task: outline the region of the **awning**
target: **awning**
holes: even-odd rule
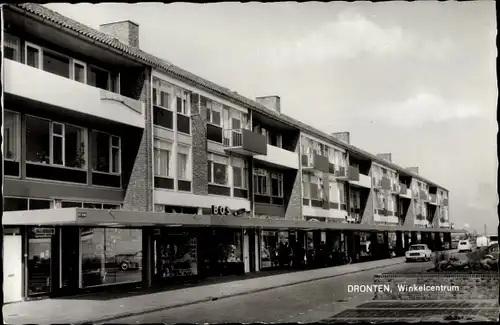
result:
[[[126,227],[163,226],[206,227],[251,228],[265,229],[316,230],[337,230],[393,232],[400,231],[435,232],[452,233],[463,233],[465,230],[457,229],[415,228],[400,226],[374,225],[366,224],[340,223],[313,222],[302,220],[267,218],[269,219],[230,216],[208,215],[149,212],[117,210],[84,209],[78,208],[64,208],[56,209],[3,212],[3,225],[10,226],[30,225],[37,226],[67,226],[72,225],[77,226]]]

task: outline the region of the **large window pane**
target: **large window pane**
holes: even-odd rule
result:
[[[49,164],[50,162],[50,125],[49,121],[37,118],[30,116],[26,116],[26,157],[27,161],[32,162],[37,162]]]
[[[109,135],[104,133],[93,131],[92,134],[92,164],[93,170],[110,173],[110,140]]]
[[[54,53],[48,52],[44,50],[43,55],[43,70],[63,77],[70,78],[70,65],[69,59],[63,56]]]
[[[3,211],[21,211],[28,210],[28,199],[24,198],[12,198],[4,197],[3,200]]]
[[[20,52],[20,39],[7,33],[4,33],[4,57],[7,59],[13,60],[18,62],[22,61],[20,59],[21,50]]]
[[[137,229],[105,228],[82,228],[80,237],[82,257],[82,287],[95,286],[105,284],[113,284],[131,282],[137,282],[142,280],[142,231]]]
[[[85,67],[83,64],[77,63],[76,62],[73,64],[74,70],[74,80],[83,83],[85,83]]]
[[[53,144],[52,142],[53,150],[53,164],[59,165],[63,165],[63,138],[58,136],[53,136]]]
[[[26,64],[31,67],[40,68],[40,59],[39,61],[40,55],[40,49],[27,45],[26,48]]]
[[[109,90],[109,72],[95,67],[90,67],[88,70],[88,84],[105,90]]]
[[[70,167],[79,168],[86,168],[86,152],[84,135],[84,131],[80,128],[70,125],[66,125],[65,130],[65,160],[66,166]]]
[[[157,270],[156,271],[162,279],[167,278],[189,276],[197,275],[198,271],[197,266],[197,239],[195,234],[189,231],[171,231],[164,236],[159,237],[155,242],[155,257]]]
[[[18,161],[19,159],[19,150],[18,146],[19,132],[19,115],[5,110],[4,115],[4,149],[5,159],[10,159]]]
[[[222,164],[217,163],[213,163],[214,171],[213,176],[214,174],[214,183],[222,185],[226,185],[227,175],[227,166]]]
[[[234,167],[233,165],[233,186],[236,187],[240,188],[244,187],[242,179],[243,179],[243,172],[241,167]]]
[[[44,200],[34,199],[30,199],[29,202],[29,210],[35,210],[46,209],[50,209],[51,207],[51,200]]]

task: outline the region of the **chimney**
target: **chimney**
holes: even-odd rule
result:
[[[269,109],[275,111],[279,113],[281,112],[280,101],[280,97],[276,95],[272,96],[268,96],[256,97],[256,101],[261,104],[265,106]]]
[[[376,156],[391,163],[392,163],[392,160],[391,153],[379,153],[381,154],[377,154]]]
[[[419,174],[418,167],[407,167],[406,169],[411,172],[418,175]]]
[[[134,47],[139,48],[139,25],[129,20],[119,21],[100,25],[100,31],[108,35],[117,39],[121,42],[130,46]]]
[[[333,137],[339,140],[348,144],[350,144],[350,133],[348,132],[336,132],[331,134]]]

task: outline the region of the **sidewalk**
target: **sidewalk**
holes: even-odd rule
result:
[[[73,297],[14,303],[3,306],[4,323],[13,324],[42,324],[71,323],[75,324],[104,322],[119,318],[131,316],[208,301],[252,293],[295,284],[301,283],[389,266],[404,263],[404,257],[319,269],[288,273],[215,284],[206,285],[182,289],[165,291],[138,296],[133,296],[109,300],[105,302],[101,299],[94,299],[90,296]]]

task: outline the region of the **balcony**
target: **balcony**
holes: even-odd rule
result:
[[[394,183],[393,183],[391,187],[391,193],[395,194],[399,194],[401,189],[400,186],[400,184]]]
[[[280,167],[284,167],[299,170],[299,160],[298,153],[290,151],[277,147],[267,144],[267,155],[256,155],[254,158],[263,162]]]
[[[144,103],[124,96],[88,85],[10,60],[6,59],[4,63],[5,92],[11,94],[54,106],[120,123],[137,127],[144,128],[145,124],[143,115],[144,109]]]
[[[301,156],[301,160],[302,170],[307,171],[314,171],[314,170],[323,172],[328,174],[329,170],[329,162],[327,157],[314,153],[311,155],[304,154]]]
[[[350,184],[360,186],[358,187],[362,187],[370,189],[371,187],[371,185],[370,176],[362,174],[359,174],[359,181],[350,181]]]
[[[360,176],[359,169],[358,167],[350,166],[348,168],[348,180],[351,181],[358,181],[360,180]]]
[[[437,198],[436,194],[430,194],[429,197],[429,203],[435,205],[437,205]]]
[[[386,177],[382,177],[381,181],[381,185],[382,189],[387,190],[391,190],[391,183],[390,179]]]
[[[419,190],[419,197],[421,200],[428,201],[429,199],[429,197],[426,191],[424,190]]]
[[[407,188],[408,187],[404,184],[400,184],[400,187],[399,196],[405,198],[411,199],[411,194],[412,196],[411,190]]]
[[[224,150],[229,153],[233,153],[245,156],[267,155],[267,140],[265,136],[247,129],[232,129],[228,130],[224,130],[223,135],[223,140]]]

